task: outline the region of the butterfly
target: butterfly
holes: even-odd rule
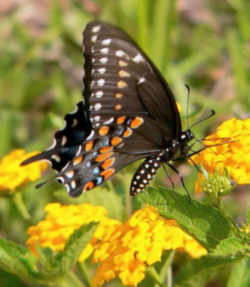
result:
[[[144,190],[162,164],[167,164],[179,154],[187,156],[188,142],[194,137],[190,129],[183,131],[179,112],[172,92],[167,83],[156,67],[149,58],[131,38],[126,32],[110,24],[100,21],[89,22],[83,32],[83,51],[85,60],[84,67],[85,74],[84,78],[83,101],[77,104],[76,111],[65,116],[66,126],[61,130],[56,132],[52,146],[43,152],[27,160],[22,164],[27,164],[40,160],[46,160],[50,162],[53,169],[58,172],[57,179],[64,184],[70,196],[77,196],[84,192],[92,189],[109,179],[122,168],[137,160],[144,159],[133,176],[130,188],[130,194],[135,195]]]

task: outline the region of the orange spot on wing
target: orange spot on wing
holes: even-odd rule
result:
[[[132,135],[132,130],[129,128],[128,128],[124,131],[123,136],[124,137],[130,137],[128,136]]]
[[[132,121],[130,125],[131,128],[138,128],[141,124],[142,126],[143,120],[141,117],[135,117]]]
[[[109,178],[109,177],[115,173],[115,169],[114,168],[110,168],[110,169],[105,170],[102,172],[101,173],[101,174],[104,178],[105,180]]]
[[[94,181],[89,181],[91,182],[87,182],[84,186],[82,190],[82,192],[83,192],[87,191],[91,189],[95,186],[93,182]]]
[[[99,153],[105,153],[110,151],[114,148],[110,146],[106,146],[108,147],[103,147],[99,149]]]
[[[104,153],[99,155],[95,158],[95,162],[101,162],[112,156],[114,154],[111,152],[106,152],[108,153]]]
[[[127,83],[123,81],[118,81],[117,86],[119,88],[123,88],[127,87]]]
[[[128,64],[125,62],[121,60],[120,59],[119,64],[122,68],[123,67],[127,66]]]
[[[79,156],[73,159],[73,165],[76,165],[82,162],[83,160],[83,156]]]
[[[106,160],[105,161],[101,166],[103,169],[106,169],[110,167],[114,164],[115,160],[115,158],[113,157],[111,158],[110,158]]]
[[[123,96],[124,95],[120,93],[116,93],[115,96],[117,99],[121,99]]]
[[[85,151],[87,151],[87,152],[91,150],[93,148],[94,142],[92,141],[90,141],[86,143],[85,146]]]
[[[126,118],[126,116],[122,116],[118,118],[117,117],[117,121],[116,119],[117,124],[123,124],[125,122]]]
[[[119,77],[130,77],[130,74],[126,71],[122,70],[118,72]]]
[[[113,137],[111,140],[111,144],[112,146],[116,146],[122,142],[122,138],[118,137]]]
[[[115,106],[115,110],[120,110],[122,107],[122,105],[120,104],[116,104]]]
[[[104,136],[107,135],[108,131],[109,133],[109,127],[107,126],[103,126],[98,130],[100,131],[98,131],[100,136]]]

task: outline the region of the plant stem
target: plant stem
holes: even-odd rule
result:
[[[85,263],[83,262],[79,263],[77,265],[85,282],[87,287],[90,287],[91,285],[91,281],[88,274]]]
[[[22,216],[25,220],[29,220],[30,219],[30,215],[23,201],[22,194],[21,192],[15,192],[13,196],[13,200],[16,206],[16,207]]]
[[[61,278],[53,282],[51,282],[46,286],[56,287],[60,286],[61,287],[84,287],[84,285],[79,279],[73,272],[70,272]]]
[[[161,269],[159,273],[160,278],[161,282],[164,282],[164,280],[166,277],[167,274],[167,285],[168,287],[172,287],[173,283],[172,279],[172,263],[175,253],[175,251],[173,250],[169,250],[171,251],[168,251],[166,255],[165,255],[163,260],[166,261],[162,263]],[[167,269],[167,273],[166,271]]]
[[[159,275],[156,271],[154,267],[149,267],[147,270],[147,272],[149,275],[154,281],[156,283],[155,286],[165,287],[163,283],[162,283]]]
[[[138,28],[138,42],[143,48],[147,53],[149,49],[148,48],[148,0],[138,0],[137,4],[138,6],[137,10]]]

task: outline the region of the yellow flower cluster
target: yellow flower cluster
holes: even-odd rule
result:
[[[20,166],[21,162],[30,157],[38,153],[38,152],[25,153],[25,151],[19,149],[13,151],[0,160],[0,190],[9,190],[12,192],[19,186],[25,183],[36,180],[41,177],[41,173],[47,168],[47,163],[42,162],[38,162],[25,166]]]
[[[36,244],[38,243],[44,247],[49,247],[53,250],[58,251],[63,250],[66,242],[71,235],[79,228],[84,224],[88,224],[91,222],[98,222],[102,220],[106,215],[106,211],[103,207],[99,206],[93,206],[89,204],[73,205],[62,205],[59,203],[52,203],[47,205],[45,209],[48,213],[45,219],[37,224],[36,226],[31,226],[27,232],[30,236],[26,243],[32,251],[32,252],[36,254]]]
[[[136,286],[145,276],[145,270],[147,265],[151,265],[160,260],[164,250],[177,249],[181,249],[189,253],[192,257],[197,258],[208,252],[196,241],[179,227],[175,220],[162,218],[154,207],[147,206],[135,212],[128,221],[123,224],[117,226],[116,230],[107,238],[97,242],[94,249],[96,250],[93,256],[93,262],[102,262],[93,280],[93,286],[101,286],[106,281],[108,281],[116,276],[120,278],[123,284],[129,286]]]
[[[208,253],[203,247],[189,235],[182,230],[174,220],[168,220],[161,217],[155,208],[148,206],[135,212],[127,222],[123,223],[113,219],[106,217],[106,210],[102,207],[96,207],[88,204],[84,204],[77,206],[65,206],[58,204],[49,204],[46,209],[48,212],[46,219],[35,226],[29,228],[28,232],[31,237],[26,242],[34,253],[36,243],[40,243],[40,245],[49,247],[54,250],[62,250],[67,240],[74,230],[80,227],[82,224],[94,221],[100,222],[91,240],[79,257],[79,261],[83,261],[93,253],[93,263],[101,263],[92,281],[93,286],[101,286],[106,282],[118,276],[124,285],[131,286],[135,286],[144,278],[147,265],[151,265],[161,259],[162,251],[170,249],[180,249],[189,253],[192,257],[197,258]]]
[[[192,160],[197,163],[202,165],[206,169],[208,173],[213,174],[217,172],[222,175],[226,168],[229,175],[232,178],[239,184],[249,184],[250,182],[250,119],[243,120],[235,119],[227,120],[219,126],[214,133],[206,137],[203,143],[206,146],[213,146],[193,156]]]

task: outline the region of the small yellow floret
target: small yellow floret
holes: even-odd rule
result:
[[[31,181],[34,181],[41,177],[41,173],[47,168],[47,163],[41,162],[35,162],[26,166],[19,166],[23,161],[37,154],[38,152],[25,153],[25,151],[18,149],[20,150],[15,150],[1,159],[0,162],[0,190],[10,190],[10,192],[14,192],[16,188],[22,185]]]

